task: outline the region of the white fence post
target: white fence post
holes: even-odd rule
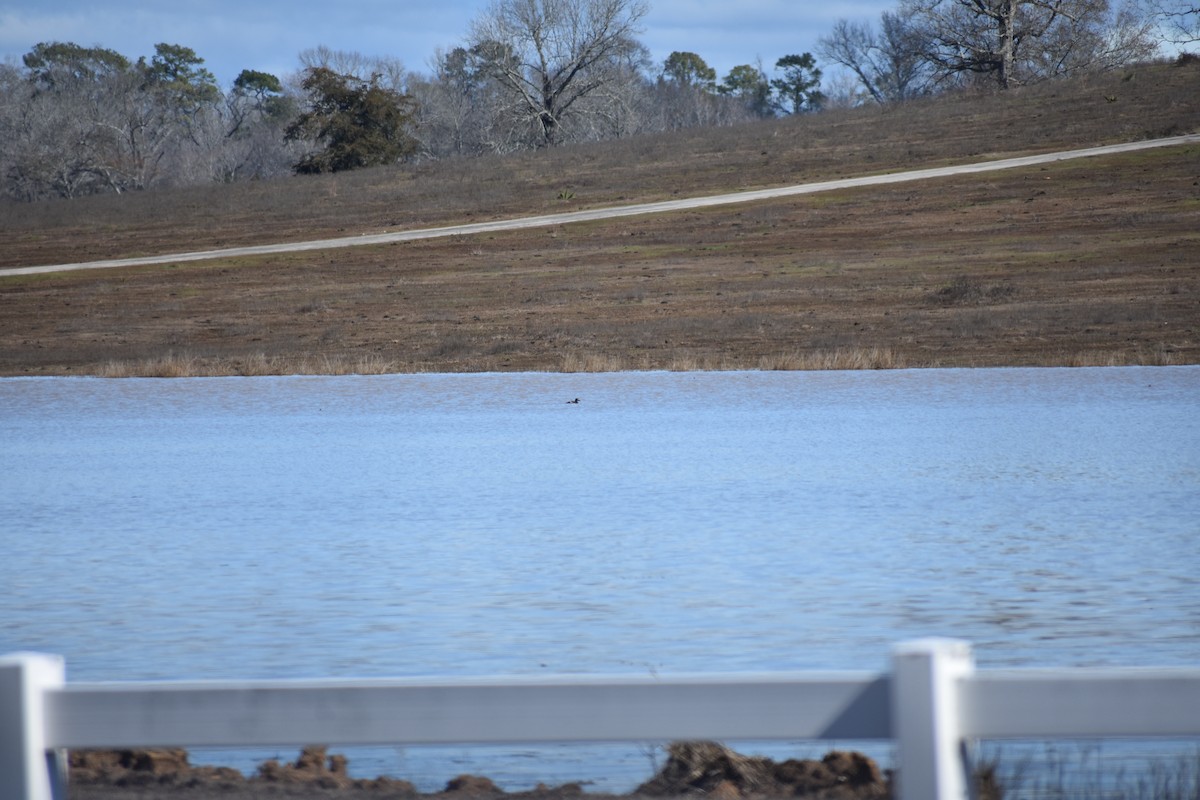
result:
[[[900,800],[967,800],[970,784],[960,721],[960,687],[962,680],[974,671],[974,661],[968,642],[948,639],[923,639],[900,644],[893,650],[892,715],[899,762],[898,779]]]
[[[45,730],[44,691],[64,686],[65,668],[62,657],[33,653],[19,653],[0,657],[0,797],[18,800],[53,800],[65,797],[64,777],[56,756],[47,752]]]

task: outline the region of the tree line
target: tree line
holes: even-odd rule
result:
[[[399,61],[318,47],[300,54],[300,71],[284,78],[246,69],[223,91],[198,54],[179,44],[158,44],[153,55],[133,61],[110,49],[58,42],[36,44],[19,65],[0,65],[0,179],[4,196],[26,201],[208,182],[252,180],[292,173],[319,173],[411,160],[477,156],[699,126],[726,125],[764,117],[817,111],[829,104],[890,103],[979,82],[1002,88],[1152,58],[1168,29],[1176,42],[1196,41],[1196,9],[1189,0],[1137,0],[1154,5],[1112,7],[1109,0],[903,0],[874,24],[840,20],[816,48],[819,56],[850,78],[822,91],[823,73],[812,53],[784,54],[768,70],[762,63],[737,65],[720,79],[699,54],[678,50],[656,65],[638,38],[648,7],[645,0],[497,0],[471,22],[463,45],[435,53],[428,74],[407,71]]]
[[[818,51],[822,57],[849,70],[860,90],[877,103],[895,102],[957,86],[982,83],[1003,89],[1083,72],[1110,69],[1125,64],[1149,59],[1158,53],[1164,22],[1171,18],[1166,5],[1184,0],[1162,0],[1158,7],[1134,0],[1115,6],[1107,0],[901,0],[897,11],[883,12],[877,26],[839,19],[831,33],[820,40]]]

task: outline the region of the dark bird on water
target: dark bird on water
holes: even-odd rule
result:
[[[579,404],[580,402],[579,398],[576,398],[570,401],[567,401],[568,404]]]

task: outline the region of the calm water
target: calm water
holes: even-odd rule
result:
[[[456,375],[155,380],[0,379],[0,652],[28,649],[62,653],[76,680],[841,669],[884,669],[894,641],[941,634],[972,640],[980,665],[1196,665],[1200,657],[1200,367],[1163,368],[577,375]],[[445,772],[481,771],[511,782],[590,778],[601,788],[626,789],[649,774],[649,761],[638,749],[531,751],[452,751]],[[351,761],[360,774],[387,772],[432,784],[445,779],[422,752],[377,749]]]

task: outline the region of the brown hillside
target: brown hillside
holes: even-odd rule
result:
[[[0,279],[0,374],[128,374],[665,368],[745,368],[1132,363],[1200,363],[1200,147],[1193,145],[981,175],[555,228],[289,255]],[[738,127],[633,139],[516,156],[30,205],[0,204],[0,266],[21,266],[348,235],[714,193],[957,163],[1200,131],[1200,64],[1147,66],[999,93],[944,96],[895,108],[840,111]]]

